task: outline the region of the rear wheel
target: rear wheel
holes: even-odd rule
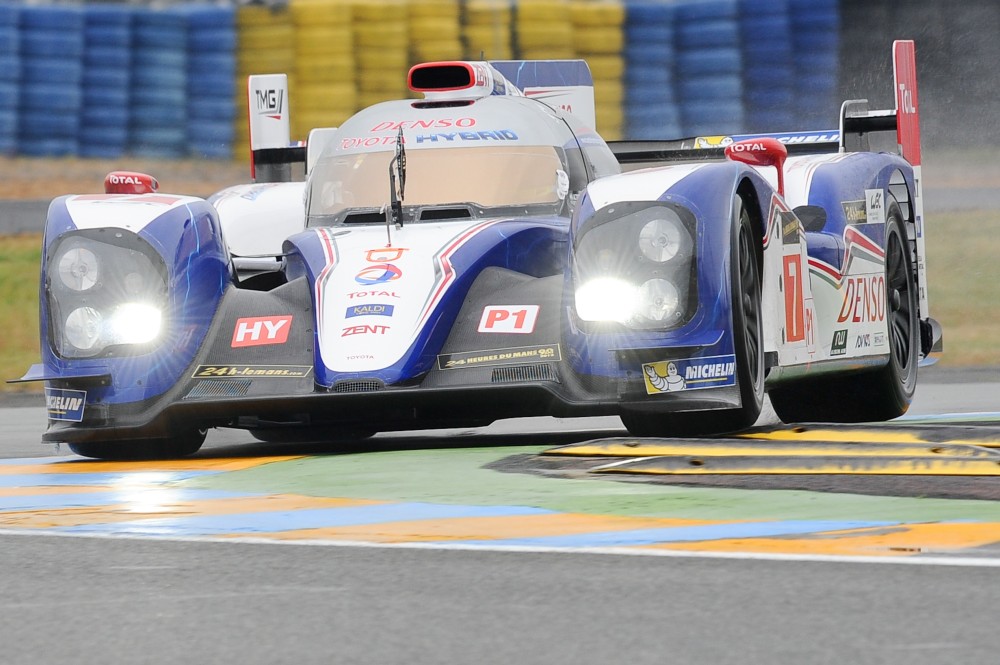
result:
[[[180,458],[194,454],[202,447],[207,434],[207,429],[185,431],[170,438],[80,442],[67,444],[71,451],[82,456],[107,460],[156,460]]]
[[[737,381],[742,405],[738,408],[695,412],[654,413],[638,411],[626,411],[621,414],[622,421],[631,434],[638,436],[686,436],[723,433],[747,428],[755,423],[761,411],[764,391],[764,364],[761,309],[760,244],[743,201],[739,196],[734,202],[734,223],[732,236],[731,271],[732,317]]]
[[[878,369],[827,378],[806,379],[770,389],[769,395],[776,413],[783,422],[865,422],[889,420],[906,413],[916,388],[919,347],[919,327],[916,289],[909,246],[902,224],[902,215],[896,202],[892,199],[888,205],[885,239],[886,306],[889,352],[888,364]]]

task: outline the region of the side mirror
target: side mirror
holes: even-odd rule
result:
[[[105,194],[144,194],[155,193],[158,189],[158,181],[153,177],[143,173],[124,171],[113,171],[106,176],[104,182]]]
[[[784,196],[783,167],[788,154],[785,146],[774,138],[758,138],[741,141],[728,145],[725,149],[725,154],[728,159],[755,166],[773,166],[777,168],[778,194]]]

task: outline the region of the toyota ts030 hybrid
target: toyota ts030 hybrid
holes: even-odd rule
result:
[[[45,382],[49,424],[44,440],[67,443],[78,454],[102,458],[176,456],[196,452],[210,427],[243,428],[265,442],[360,437],[382,431],[483,425],[506,417],[618,415],[633,435],[646,436],[710,434],[752,426],[767,392],[782,420],[839,422],[890,419],[905,412],[915,390],[918,364],[939,347],[940,329],[927,314],[916,81],[913,42],[895,43],[896,109],[871,112],[863,101],[845,102],[838,130],[608,145],[594,130],[593,90],[588,67],[581,61],[440,62],[417,65],[409,71],[409,87],[424,98],[386,102],[364,109],[336,128],[313,130],[305,147],[288,143],[288,100],[282,74],[249,80],[255,181],[204,199],[158,192],[153,177],[124,171],[108,174],[105,194],[63,196],[48,208],[41,273],[41,360],[21,380]],[[891,152],[873,152],[868,140],[891,133]]]

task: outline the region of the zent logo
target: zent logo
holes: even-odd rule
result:
[[[241,318],[237,320],[231,344],[231,348],[275,344],[284,344],[287,340],[293,316],[255,317]]]
[[[484,309],[478,329],[479,333],[505,333],[528,334],[534,331],[539,309],[538,305],[528,305],[524,306],[488,306]]]

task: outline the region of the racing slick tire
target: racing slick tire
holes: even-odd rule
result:
[[[78,455],[99,459],[120,461],[129,460],[160,460],[186,457],[194,454],[203,446],[207,433],[206,429],[182,431],[168,438],[125,440],[97,441],[68,443],[70,450]]]
[[[742,406],[732,409],[689,412],[657,413],[625,411],[620,415],[625,426],[634,436],[695,436],[731,432],[751,427],[757,420],[763,405],[765,366],[763,348],[763,331],[761,297],[762,289],[761,274],[762,254],[760,234],[755,230],[743,198],[737,196],[734,202],[731,265],[731,295],[737,382]]]
[[[774,411],[783,422],[836,422],[840,423],[885,421],[900,416],[907,411],[916,387],[919,356],[919,328],[916,287],[908,241],[904,230],[901,211],[895,200],[889,197],[885,235],[886,306],[888,323],[889,357],[887,364],[874,370],[829,378],[806,379],[771,388],[769,394]]]

